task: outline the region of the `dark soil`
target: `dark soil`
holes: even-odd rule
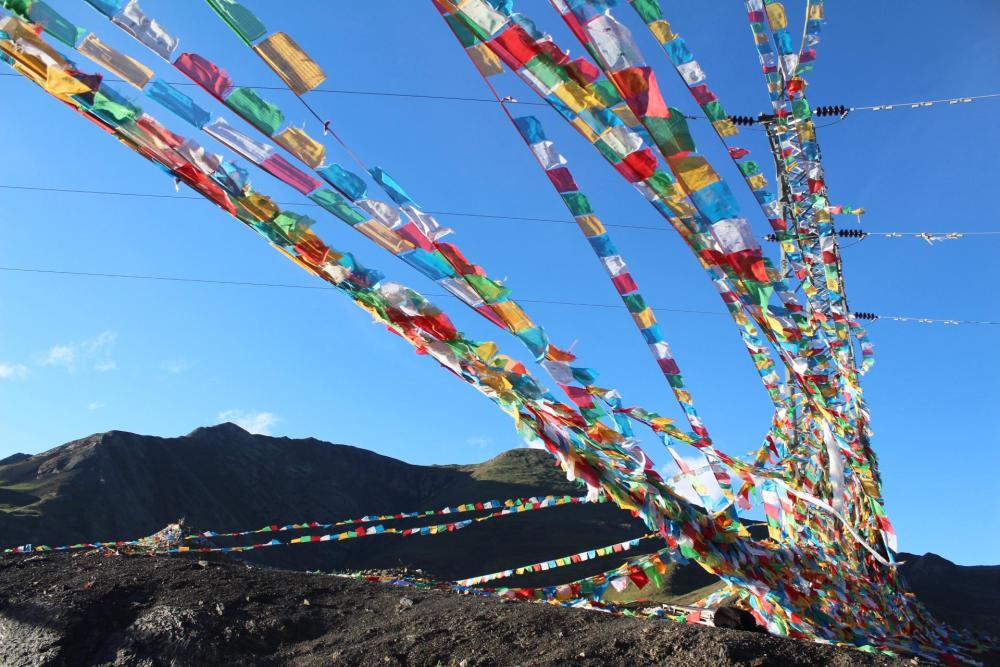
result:
[[[0,664],[11,667],[47,665],[172,667],[224,665],[415,665],[534,665],[805,666],[904,665],[912,662],[754,633],[613,616],[604,613],[359,581],[338,577],[252,568],[237,563],[200,561],[188,558],[118,557],[88,552],[11,557],[0,560]]]

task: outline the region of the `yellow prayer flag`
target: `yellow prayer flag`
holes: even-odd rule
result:
[[[713,121],[713,125],[719,134],[723,137],[735,136],[738,132],[737,127],[727,118]]]
[[[652,418],[651,423],[654,429],[661,429],[666,427],[673,423],[673,420],[665,417],[657,417],[653,419]]]
[[[484,44],[476,44],[467,48],[466,51],[484,78],[502,73],[503,69],[503,65],[499,58]]]
[[[326,76],[317,63],[311,59],[291,37],[282,32],[276,32],[252,48],[268,65],[295,93],[300,95],[317,87],[326,80]]]
[[[774,3],[766,6],[766,10],[770,27],[772,31],[781,29],[787,27],[787,20],[784,7],[781,3]]]
[[[489,306],[508,326],[515,333],[531,328],[534,324],[516,303],[509,301],[495,303]]]
[[[10,35],[11,39],[0,41],[0,50],[13,60],[17,71],[21,72],[40,85],[44,86],[47,79],[48,69],[53,66],[61,68],[68,66],[69,62],[43,40],[25,23],[13,17],[0,19],[0,29]]]
[[[667,159],[676,177],[689,192],[693,192],[719,181],[719,176],[703,157],[699,155],[688,155],[680,157]]]
[[[85,37],[78,50],[78,51],[106,69],[117,75],[131,85],[141,90],[147,85],[154,75],[153,71],[141,63],[103,43],[92,32]]]
[[[480,345],[476,348],[476,352],[482,361],[489,363],[496,355],[498,351],[498,346],[493,342],[487,342]]]
[[[251,192],[245,197],[239,200],[242,205],[252,214],[258,219],[266,222],[275,218],[280,211],[279,207],[268,197],[255,192]]]
[[[394,254],[398,254],[410,250],[414,247],[411,243],[397,234],[391,229],[374,220],[369,220],[358,224],[354,226],[369,238],[382,247],[388,250]]]
[[[661,45],[673,40],[675,36],[672,31],[670,25],[667,21],[661,19],[651,22],[648,26],[650,30]]]
[[[597,106],[597,99],[585,89],[574,81],[570,80],[559,83],[551,90],[555,96],[575,113],[579,113],[588,107]]]
[[[632,316],[638,328],[643,329],[649,328],[651,326],[656,322],[653,311],[648,307],[637,313],[633,313]]]
[[[578,225],[585,235],[589,237],[596,236],[603,234],[606,230],[600,219],[593,215],[585,215],[577,216],[575,219]]]
[[[90,92],[91,88],[82,82],[76,79],[63,70],[55,67],[49,67],[47,71],[46,80],[44,86],[45,90],[54,95],[63,98],[82,93]]]
[[[306,164],[315,169],[322,165],[326,156],[326,147],[311,137],[302,129],[294,127],[289,127],[273,137],[275,141]]]

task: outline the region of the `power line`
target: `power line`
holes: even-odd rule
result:
[[[835,231],[835,235],[841,238],[847,238],[863,240],[869,237],[875,236],[893,239],[898,238],[911,237],[923,239],[929,244],[950,240],[957,240],[969,236],[1000,236],[1000,231],[985,230],[981,231],[955,232],[887,232],[869,231],[857,229],[840,229]],[[778,241],[778,234],[770,233],[763,236],[764,240],[772,242]]]
[[[0,189],[71,194],[183,200],[192,201],[204,201],[204,197],[191,195],[175,194],[147,193],[34,186],[27,186],[0,184]],[[932,232],[872,232],[864,230],[838,230],[837,235],[844,238],[862,238],[873,236],[888,238],[914,237],[921,238],[930,243],[947,240],[953,240],[969,236],[1000,236],[1000,231]],[[445,216],[467,217],[528,222],[538,222],[576,225],[575,220],[550,218],[517,216],[485,213],[429,210],[429,214]],[[605,223],[606,227],[662,232],[673,231],[666,227]],[[318,207],[314,202],[298,202],[274,201],[278,205]],[[763,236],[766,241],[777,241],[775,233]]]
[[[91,277],[203,284],[328,291],[333,291],[337,288],[327,286],[212,279],[172,276],[164,276],[102,272],[90,272],[18,267],[0,266],[0,271],[79,277]],[[869,312],[853,313],[857,319],[872,321],[883,320],[920,323],[1000,325],[999,321],[941,319],[891,315],[879,315]],[[610,304],[542,299],[519,299],[520,302],[550,305],[612,309],[622,309],[621,304]],[[727,314],[719,311],[657,307],[651,307],[658,311],[688,314],[722,316]],[[425,292],[423,296],[458,298],[448,293],[435,293]]]
[[[258,287],[328,291],[335,291],[337,288],[321,285],[306,285],[229,280],[195,278],[175,276],[163,276],[101,272],[91,272],[0,266],[0,271],[80,277],[91,277],[187,283]],[[608,304],[539,299],[518,299],[522,302],[539,304],[616,309],[622,308],[621,304]],[[726,315],[722,312],[691,309],[657,308],[662,311],[690,314],[713,315]],[[424,292],[425,296],[457,298],[452,294]]]
[[[436,101],[448,101],[497,104],[495,99],[480,97],[407,93],[392,91],[372,91],[343,89],[317,88],[310,91],[315,93],[420,99]],[[923,108],[945,103],[955,105],[1000,97],[1000,93],[989,93],[989,94],[900,103],[850,107],[846,107],[848,112],[861,111],[884,111],[908,108]],[[521,101],[508,96],[502,102],[528,106],[549,107],[548,103],[540,102]],[[286,87],[258,85],[250,87],[261,90],[288,92]],[[198,84],[188,81],[167,82],[174,86],[197,86]],[[0,76],[23,78],[18,73],[2,72]],[[704,116],[684,115],[688,119],[706,120]],[[122,79],[107,76],[106,81],[122,83]],[[835,124],[844,118],[841,114],[841,118],[827,125]]]
[[[883,104],[867,106],[851,107],[849,111],[885,111],[908,108],[912,109],[930,107],[936,104],[944,104],[955,105],[988,99],[992,99],[1000,97],[1000,92],[974,96],[967,96],[891,104]]]
[[[67,194],[74,194],[144,198],[169,199],[197,201],[204,201],[203,197],[190,195],[176,194],[145,193],[86,189],[12,185],[0,184],[0,189],[41,192],[51,192]],[[448,211],[426,211],[434,215],[483,218],[508,220],[524,222],[543,222],[576,225],[575,221],[571,219],[563,219],[517,216],[470,212]],[[662,232],[669,231],[666,227],[658,227],[637,225],[607,224],[604,226]],[[274,201],[278,205],[319,207],[312,202],[298,202]]]
[[[317,88],[310,91],[316,93],[407,98],[432,100],[437,101],[452,101],[496,104],[495,100],[487,98],[460,96],[420,94],[389,91],[372,91],[341,89]],[[288,92],[288,89],[282,86],[274,86],[259,85],[250,87],[260,90]],[[507,101],[527,106],[541,106],[548,107],[548,103],[538,102],[522,102],[511,98]],[[200,85],[190,81],[179,81],[175,82],[166,82],[173,86],[196,86]],[[105,77],[105,81],[117,83],[126,83],[123,79],[112,77]],[[0,73],[0,76],[24,78],[16,73]]]

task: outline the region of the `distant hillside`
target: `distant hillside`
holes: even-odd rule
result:
[[[250,434],[232,423],[198,429],[180,438],[161,438],[116,431],[90,436],[30,457],[13,456],[0,469],[0,535],[4,546],[32,543],[49,545],[144,536],[183,516],[197,530],[230,531],[313,520],[323,522],[365,515],[440,508],[460,503],[550,494],[582,495],[581,489],[568,482],[547,453],[526,449],[512,450],[480,465],[428,466],[412,465],[362,449],[310,439],[279,438]],[[445,578],[472,576],[625,540],[645,532],[640,523],[611,505],[558,507],[499,519],[447,535],[407,538],[386,536],[348,542],[298,546],[256,552],[250,557],[258,563],[297,569],[320,569],[411,566]],[[577,569],[582,577],[617,563],[593,562]],[[711,582],[713,578],[705,573],[698,581]],[[552,580],[535,576],[529,583]]]
[[[910,589],[939,620],[958,626],[1000,637],[1000,611],[997,606],[1000,589],[1000,565],[961,566],[933,553],[928,553],[921,556],[899,552],[900,569]]]

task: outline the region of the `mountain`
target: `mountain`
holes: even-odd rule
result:
[[[1000,591],[1000,565],[984,566],[961,566],[933,553],[928,553],[921,556],[899,552],[900,570],[909,588],[931,612],[937,618],[952,625],[1000,637],[1000,615],[997,608],[997,596]]]
[[[569,482],[547,453],[528,449],[512,450],[480,465],[416,466],[358,448],[310,439],[289,439],[250,434],[232,423],[197,429],[184,437],[164,438],[112,431],[77,440],[37,455],[0,465],[0,533],[4,547],[30,543],[51,545],[146,536],[183,517],[191,528],[221,532],[308,521],[328,522],[367,515],[440,508],[471,502],[552,494],[582,495],[582,490]],[[381,536],[339,543],[312,544],[253,552],[248,558],[258,563],[295,569],[334,569],[409,566],[449,579],[478,575],[618,542],[643,534],[644,526],[610,504],[560,507],[504,517],[449,534],[426,537]],[[583,577],[618,564],[607,559],[583,564],[572,573]],[[445,522],[446,516],[393,523],[400,526]],[[518,584],[552,583],[551,575],[522,578]],[[709,584],[714,578],[702,572],[695,583]],[[567,574],[565,570],[555,573],[557,582]]]

